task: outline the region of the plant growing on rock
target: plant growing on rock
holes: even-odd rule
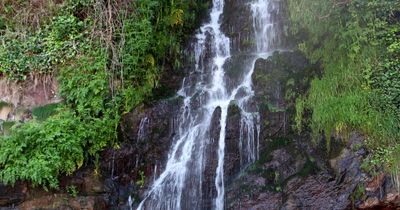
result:
[[[359,0],[336,2],[338,1],[318,2],[307,0],[294,1],[288,0],[294,33],[303,34],[303,42],[298,46],[313,62],[321,64],[324,69],[322,77],[314,78],[311,83],[311,87],[307,95],[297,100],[296,126],[301,130],[303,122],[303,114],[305,110],[311,111],[309,126],[313,133],[314,139],[319,139],[321,134],[325,135],[328,147],[333,134],[340,134],[345,137],[349,132],[356,130],[366,135],[368,149],[373,152],[371,164],[378,167],[383,166],[388,171],[393,171],[400,166],[399,156],[400,120],[398,100],[400,88],[399,72],[400,66],[398,61],[400,37],[399,38],[400,22],[398,14],[400,10],[400,2],[392,0],[377,0],[367,1]]]

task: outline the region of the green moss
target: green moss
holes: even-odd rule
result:
[[[266,191],[280,192],[285,184],[285,180],[282,180],[278,172],[272,168],[264,169],[260,166],[270,161],[274,158],[271,153],[275,150],[284,148],[291,153],[295,152],[290,146],[292,143],[291,139],[280,137],[274,138],[268,141],[266,149],[261,152],[259,160],[255,163],[250,166],[248,170],[251,173],[258,174],[264,178],[265,178],[267,183],[262,189]]]
[[[306,163],[305,162],[304,166],[301,171],[300,171],[295,175],[302,177],[306,177],[311,174],[314,174],[318,169],[318,167],[315,161],[311,161],[313,160],[311,158],[307,158]]]
[[[0,101],[0,110],[5,107],[10,106],[10,104],[4,101]]]
[[[239,107],[238,106],[235,101],[233,101],[229,104],[228,111],[228,116],[240,115],[241,111]]]
[[[52,103],[54,104],[49,104],[44,106],[36,107],[32,109],[32,114],[34,118],[40,121],[42,121],[53,115],[57,112],[57,107],[58,109],[59,105],[58,103]]]
[[[275,170],[274,170],[270,168],[266,169],[268,170],[264,170],[262,174],[263,178],[264,178],[270,182],[274,182],[275,180]]]
[[[356,188],[352,194],[352,199],[354,204],[354,201],[361,200],[365,200],[367,198],[365,185],[363,184],[358,184]]]
[[[279,112],[284,112],[285,110],[286,109],[282,108],[276,106],[271,103],[267,103],[266,106],[267,106],[269,111],[274,113]]]
[[[3,17],[0,15],[0,31],[6,29],[6,25]]]
[[[2,129],[3,135],[9,135],[12,127],[17,123],[14,121],[4,121],[2,124]]]
[[[243,40],[241,44],[242,44],[243,47],[251,47],[256,45],[256,41],[252,39],[248,40]]]
[[[346,141],[344,140],[336,140],[331,142],[329,153],[329,157],[327,158],[332,159],[338,157],[342,152],[346,145]]]
[[[267,183],[263,188],[263,190],[275,192],[280,192],[285,185],[286,184],[285,180],[282,180],[278,171],[272,170],[274,169],[269,168],[262,173],[263,178],[265,178]]]
[[[262,151],[261,152],[259,160],[257,160],[256,164],[260,165],[261,164],[268,162],[272,160],[272,155],[271,153],[275,150],[279,149],[284,148],[292,144],[292,143],[288,138],[280,137],[276,137],[278,138],[269,139],[267,143],[267,148]]]
[[[283,137],[276,137],[278,138],[273,138],[271,142],[268,144],[268,148],[269,147],[271,151],[281,148],[283,148],[293,143],[292,142],[290,139]]]

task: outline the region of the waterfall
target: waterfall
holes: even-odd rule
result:
[[[257,0],[251,4],[252,15],[253,21],[253,28],[255,32],[256,46],[256,52],[259,56],[263,56],[267,53],[275,49],[279,46],[279,38],[277,35],[276,21],[273,16],[272,12],[279,12],[279,7],[274,4],[273,0]]]
[[[146,129],[149,123],[149,118],[147,117],[143,117],[145,118],[142,118],[139,125],[139,129],[137,135],[137,139],[140,140],[144,140],[144,139],[146,135]]]
[[[162,210],[197,209],[224,209],[225,182],[224,171],[225,144],[228,108],[234,102],[240,110],[240,138],[236,141],[240,150],[240,164],[243,169],[258,158],[259,143],[258,138],[260,130],[258,113],[252,102],[254,94],[252,87],[252,76],[256,60],[260,57],[265,57],[273,48],[276,38],[272,17],[269,12],[274,9],[270,0],[257,0],[249,5],[251,7],[256,45],[250,61],[242,71],[242,77],[237,85],[228,88],[225,68],[226,62],[232,59],[230,39],[221,31],[221,19],[223,14],[224,0],[213,0],[213,6],[210,12],[210,18],[209,22],[201,26],[195,37],[197,41],[194,45],[195,63],[193,70],[183,81],[182,88],[178,91],[178,95],[182,96],[184,101],[183,105],[180,109],[179,125],[171,147],[165,169],[153,183],[137,209]],[[210,138],[212,130],[217,130],[218,138]],[[215,117],[217,117],[218,126],[212,124]],[[206,172],[212,175],[212,180],[207,179]],[[206,164],[213,163],[213,167]]]

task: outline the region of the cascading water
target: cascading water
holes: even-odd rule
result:
[[[256,48],[248,65],[242,71],[243,78],[241,78],[238,84],[228,88],[227,81],[229,81],[225,73],[224,65],[231,57],[229,38],[221,30],[221,18],[224,6],[224,0],[214,0],[210,15],[210,21],[202,26],[196,36],[197,41],[194,46],[195,52],[195,66],[193,72],[184,79],[182,87],[177,94],[184,98],[184,104],[181,108],[178,130],[173,142],[165,169],[154,182],[138,209],[159,209],[168,210],[191,209],[224,209],[224,170],[225,144],[228,108],[234,102],[240,110],[240,137],[237,141],[240,152],[240,164],[242,168],[255,161],[258,157],[259,115],[251,102],[254,94],[252,88],[252,75],[256,59],[263,57],[271,51],[276,41],[276,35],[274,31],[274,25],[270,13],[273,8],[272,0],[257,0],[250,4],[253,17],[253,25],[256,43]],[[212,180],[207,179],[205,173],[210,170],[209,162],[214,162]],[[213,120],[217,117],[219,124],[219,129],[212,128]],[[218,137],[211,140],[210,136],[213,130],[217,130]],[[205,185],[213,185],[212,190],[204,189]],[[219,148],[209,148],[215,146]]]
[[[145,131],[146,133],[146,126],[148,126],[149,122],[149,121],[148,117],[143,117],[145,118],[141,119],[139,126],[139,129],[137,133],[137,139],[140,140],[144,140],[144,138],[146,134]]]
[[[253,21],[253,28],[255,33],[256,45],[256,53],[260,56],[268,55],[272,50],[276,50],[280,43],[279,36],[277,36],[276,20],[274,20],[273,12],[278,14],[279,8],[276,3],[272,0],[257,0],[251,4],[252,15]]]

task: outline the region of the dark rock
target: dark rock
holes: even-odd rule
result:
[[[50,195],[36,198],[32,200],[26,201],[17,207],[20,210],[79,210],[83,209],[90,210],[104,210],[109,209],[103,197],[99,196],[73,197],[63,194],[53,194],[55,195]]]
[[[239,146],[240,142],[241,111],[239,107],[235,104],[231,104],[228,108],[227,118],[226,125],[225,150],[224,165],[224,177],[225,183],[229,183],[233,178],[236,175],[240,172],[241,160],[241,152]]]
[[[124,141],[119,149],[110,148],[105,151],[102,156],[101,167],[103,170],[103,174],[116,178],[122,183],[128,183],[132,180],[137,180],[140,178],[139,171],[144,171],[144,175],[148,177],[152,176],[154,167],[162,168],[163,164],[167,157],[172,138],[175,134],[175,128],[177,124],[176,116],[178,116],[182,101],[180,97],[161,101],[149,108],[139,107],[124,116],[120,125],[120,133],[121,137]]]
[[[223,32],[230,38],[231,42],[231,50],[233,54],[241,52],[250,52],[250,50],[254,49],[256,43],[254,39],[254,32],[253,27],[252,14],[249,5],[251,1],[247,0],[227,0],[224,7],[222,23],[221,27]]]
[[[286,149],[277,149],[272,152],[272,160],[269,162],[263,165],[264,170],[265,169],[270,169],[274,171],[275,173],[275,180],[273,181],[281,183],[283,182],[292,176],[300,172],[306,162],[306,161],[303,157],[299,155],[297,156],[293,154],[290,154],[288,150]]]
[[[250,70],[251,69],[248,69],[252,67],[252,63],[254,59],[254,55],[240,54],[235,54],[237,55],[232,55],[232,57],[227,60],[224,65],[225,72],[227,76],[225,77],[225,81],[228,90],[232,90],[233,88],[239,86],[242,81],[245,73],[244,69]]]
[[[221,126],[220,122],[221,116],[221,108],[217,107],[213,113],[210,128],[210,138],[206,140],[205,148],[206,147],[204,156],[205,160],[204,179],[203,177],[202,185],[203,205],[203,209],[211,209],[213,206],[213,200],[217,195],[217,190],[215,186],[216,169],[218,165],[218,146],[220,135]]]
[[[161,172],[165,166],[170,146],[178,124],[176,117],[179,116],[180,108],[182,105],[182,98],[178,97],[169,99],[160,101],[151,106],[141,106],[126,114],[123,118],[120,124],[120,137],[123,141],[119,148],[109,148],[102,153],[100,165],[103,176],[109,177],[107,184],[108,201],[110,205],[118,208],[124,206],[128,200],[130,195],[136,203],[139,197],[144,193],[151,182]]]
[[[230,38],[231,44],[231,51],[233,55],[244,53],[251,53],[255,51],[256,45],[253,22],[253,18],[251,9],[250,4],[254,1],[248,0],[226,0],[224,9],[223,14],[222,23],[221,27],[223,32]],[[290,40],[287,39],[288,35],[286,34],[284,29],[287,28],[287,13],[286,9],[285,1],[273,1],[279,9],[271,11],[276,26],[279,39],[274,41],[275,48],[286,48],[291,45]]]
[[[289,112],[294,109],[295,98],[305,91],[308,85],[305,75],[309,76],[313,74],[314,67],[309,65],[307,59],[299,52],[276,52],[266,60],[264,59],[258,59],[255,64],[254,72],[252,77],[253,81],[256,99],[260,110],[262,126],[262,138],[275,136],[280,133],[285,135],[290,129],[290,124],[293,124],[289,116],[294,113]]]
[[[175,95],[177,91],[181,86],[182,83],[181,83],[184,77],[184,72],[180,67],[179,69],[175,68],[167,63],[165,63],[161,72],[159,83],[159,85],[154,88],[152,92],[152,96],[151,100],[147,100],[148,102],[166,99]],[[185,66],[181,68],[189,68]]]
[[[27,183],[23,182],[18,182],[13,186],[6,186],[0,185],[0,209],[14,209],[14,207],[17,209],[109,209],[108,206],[107,196],[108,190],[104,187],[104,182],[101,177],[95,174],[92,168],[89,167],[79,170],[70,176],[64,176],[60,178],[60,185],[58,190],[45,191],[43,188],[38,187],[34,187]],[[74,188],[74,192],[69,190],[72,186]]]
[[[274,209],[322,209],[345,209],[352,205],[352,195],[358,183],[360,182],[362,173],[359,167],[361,156],[349,153],[345,153],[337,159],[338,163],[336,166],[338,171],[343,170],[341,163],[345,162],[350,166],[348,170],[337,176],[328,170],[311,170],[309,165],[314,163],[308,159],[306,162],[304,151],[299,152],[297,149],[292,149],[296,143],[271,151],[271,158],[264,163],[257,163],[252,167],[238,180],[237,184],[233,184],[227,193],[231,201],[232,209],[239,209],[239,206],[247,205],[252,210],[251,204],[264,206],[274,204]],[[237,196],[238,186],[246,184],[251,191]],[[265,185],[261,186],[256,181],[260,177],[265,179]],[[261,198],[254,196],[269,192],[270,196]],[[250,199],[248,195],[253,195]],[[358,138],[356,136],[351,138]]]
[[[81,195],[98,195],[106,193],[106,190],[104,185],[104,181],[100,175],[95,172],[94,168],[88,167],[87,168],[83,168],[77,171],[71,176],[65,176],[61,177],[60,182],[60,189],[63,189],[67,191],[68,187],[72,186],[76,188],[77,192]]]
[[[25,193],[26,191],[26,186],[22,184],[18,184],[13,187],[11,186],[5,186],[1,184],[0,185],[0,207],[10,206],[15,205],[21,202],[25,199],[26,195]]]

